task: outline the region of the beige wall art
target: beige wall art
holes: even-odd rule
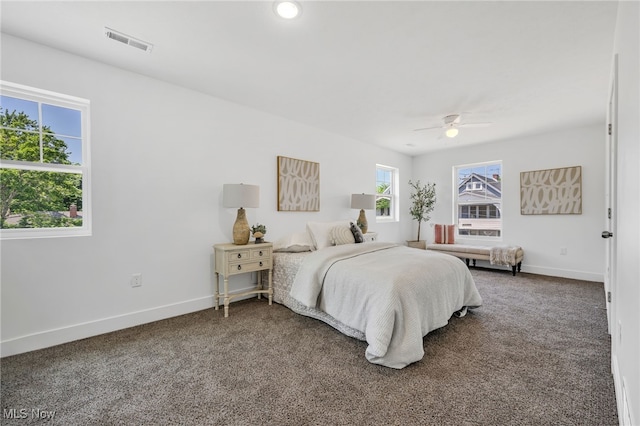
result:
[[[543,170],[520,172],[520,183],[521,215],[577,214],[582,214],[582,192],[581,187],[582,181],[581,165],[572,167]]]
[[[301,160],[282,156],[277,156],[277,162],[278,184],[278,211],[320,211],[319,171],[320,167],[319,163]]]

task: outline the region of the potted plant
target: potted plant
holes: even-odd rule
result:
[[[413,241],[407,241],[408,245],[411,247],[426,249],[426,241],[420,239],[421,225],[422,221],[427,222],[430,218],[430,214],[435,207],[436,197],[435,183],[429,183],[422,185],[419,180],[415,182],[409,180],[409,184],[412,190],[410,197],[411,202],[410,211],[412,218],[418,222],[418,226],[417,239]]]
[[[254,236],[256,244],[263,243],[264,239],[263,238],[267,231],[266,226],[258,223],[251,227],[251,231],[253,236]]]

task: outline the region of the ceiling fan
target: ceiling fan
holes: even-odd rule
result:
[[[461,115],[457,114],[452,114],[444,117],[442,125],[428,127],[416,129],[413,131],[420,131],[434,129],[445,129],[445,135],[450,138],[453,138],[457,136],[459,132],[458,128],[469,127],[488,127],[493,123],[487,122],[482,122],[474,123],[462,122]]]

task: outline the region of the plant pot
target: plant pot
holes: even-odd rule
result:
[[[420,240],[418,241],[414,240],[412,241],[407,241],[407,245],[410,247],[420,249],[426,249],[426,240]]]

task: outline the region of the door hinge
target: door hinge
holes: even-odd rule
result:
[[[607,292],[607,302],[609,302],[610,304],[611,300],[611,292],[609,292],[611,291]]]
[[[612,217],[612,213],[611,208],[608,208],[608,219],[611,219]]]
[[[612,125],[610,122],[608,125],[608,135],[612,135]]]

